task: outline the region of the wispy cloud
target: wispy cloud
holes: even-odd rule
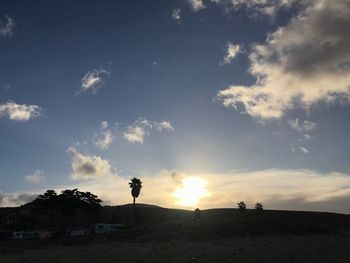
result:
[[[301,132],[310,132],[314,130],[316,126],[316,123],[310,121],[306,121],[306,120],[301,122],[297,117],[296,119],[290,120],[288,122],[289,126],[295,130]]]
[[[144,141],[144,138],[150,134],[151,130],[155,129],[159,131],[173,131],[174,129],[172,125],[169,121],[165,121],[165,120],[158,122],[153,122],[143,117],[140,117],[132,124],[127,127],[125,132],[123,134],[123,138],[129,142],[132,143],[141,143],[141,145]]]
[[[0,37],[11,37],[13,35],[13,31],[15,27],[15,22],[13,18],[8,15],[5,15],[5,21],[0,21]]]
[[[172,14],[172,19],[173,19],[179,23],[181,22],[181,9],[179,8],[174,8]]]
[[[34,105],[18,104],[12,101],[6,103],[0,104],[0,117],[5,115],[8,119],[16,121],[27,121],[33,118],[40,116],[42,109],[38,105]]]
[[[302,153],[307,154],[309,153],[309,150],[307,148],[303,147],[299,147],[299,149]]]
[[[113,141],[113,136],[111,130],[108,129],[108,122],[106,121],[102,121],[100,127],[100,134],[96,137],[94,141],[96,146],[101,150],[105,150],[109,148]]]
[[[27,174],[24,178],[25,181],[31,184],[38,184],[44,181],[45,180],[45,176],[43,171],[39,170],[37,170],[32,174],[28,175]]]
[[[223,59],[222,65],[223,64],[227,64],[231,63],[231,62],[241,51],[241,46],[239,44],[235,44],[228,42],[226,45],[226,53]]]
[[[73,180],[95,180],[107,177],[114,176],[115,174],[108,160],[103,159],[99,156],[91,155],[85,155],[81,153],[74,147],[70,147],[68,150],[68,153],[71,159],[71,165],[72,171],[70,177]]]
[[[95,69],[87,72],[83,77],[81,81],[81,92],[85,92],[90,91],[94,94],[98,92],[96,91],[104,86],[106,77],[110,75],[110,71],[106,71],[108,70],[101,68],[99,69]]]
[[[346,0],[333,1],[329,0],[308,1],[307,6],[285,26],[268,35],[265,45],[255,45],[249,57],[251,64],[249,72],[256,78],[256,83],[250,86],[243,86],[233,85],[219,92],[218,97],[222,99],[224,106],[237,109],[242,107],[244,112],[256,118],[263,119],[278,119],[285,115],[287,111],[298,108],[308,109],[313,105],[321,101],[329,103],[336,103],[338,98],[344,98],[348,103],[350,95],[349,87],[350,83],[349,67],[350,59],[350,36],[347,30],[350,26],[350,2]]]
[[[251,17],[265,16],[273,18],[279,10],[283,9],[287,9],[292,8],[294,4],[303,1],[295,0],[211,0],[211,2],[215,3],[224,8],[225,12],[236,11],[242,9],[246,11]]]

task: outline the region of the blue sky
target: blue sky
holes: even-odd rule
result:
[[[261,201],[269,208],[302,209],[349,212],[343,203],[350,198],[349,134],[349,86],[350,40],[348,34],[350,4],[348,0],[341,0],[334,4],[331,0],[245,1],[231,0],[125,1],[0,1],[0,189],[2,206],[20,204],[24,195],[31,196],[48,188],[57,189],[76,187],[94,191],[111,204],[128,202],[129,196],[126,182],[133,176],[142,177],[145,187],[139,201],[168,206],[182,206],[174,198],[173,192],[184,186],[185,178],[198,178],[202,181],[206,192],[191,205],[204,207],[230,206],[241,198],[250,203]]]

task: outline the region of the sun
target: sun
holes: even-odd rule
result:
[[[176,200],[176,204],[181,206],[192,207],[196,206],[200,200],[200,199],[210,196],[210,194],[206,187],[207,184],[205,180],[199,177],[186,177],[182,179],[182,186],[174,191],[173,196]]]

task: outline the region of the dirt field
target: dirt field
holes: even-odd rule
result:
[[[326,262],[350,262],[350,235],[341,235],[296,236],[275,236],[253,237],[240,237],[207,241],[191,241],[179,242],[181,241],[139,243],[127,242],[105,242],[97,244],[92,244],[84,246],[53,246],[34,249],[24,249],[6,248],[2,247],[2,254],[0,254],[0,263],[20,263],[44,262],[63,263],[96,262],[100,263],[115,262],[149,263],[154,262],[167,262],[171,263],[188,262],[240,262],[245,263],[252,262],[315,262],[319,263]]]

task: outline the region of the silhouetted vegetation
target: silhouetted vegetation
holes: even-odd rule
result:
[[[246,208],[246,205],[244,201],[241,201],[237,203],[237,206],[239,210],[241,213],[245,212]]]
[[[263,204],[261,203],[256,203],[255,208],[255,210],[258,212],[256,213],[261,213],[263,210]]]
[[[201,217],[201,210],[198,208],[197,207],[194,211],[194,220],[195,222],[199,222]]]
[[[134,226],[136,219],[136,198],[138,198],[139,197],[142,186],[142,181],[138,178],[134,177],[134,179],[133,177],[129,183],[129,185],[131,189],[131,194],[133,198],[133,208],[132,225]]]
[[[89,226],[98,221],[101,210],[101,200],[95,195],[89,192],[82,192],[77,189],[71,190],[67,189],[58,194],[53,190],[48,190],[44,193],[40,195],[33,201],[25,205],[15,214],[11,217],[13,222],[9,224],[11,229],[15,230],[27,230],[39,228],[40,229],[45,228],[58,233],[65,233],[70,228],[76,225],[80,225]]]

